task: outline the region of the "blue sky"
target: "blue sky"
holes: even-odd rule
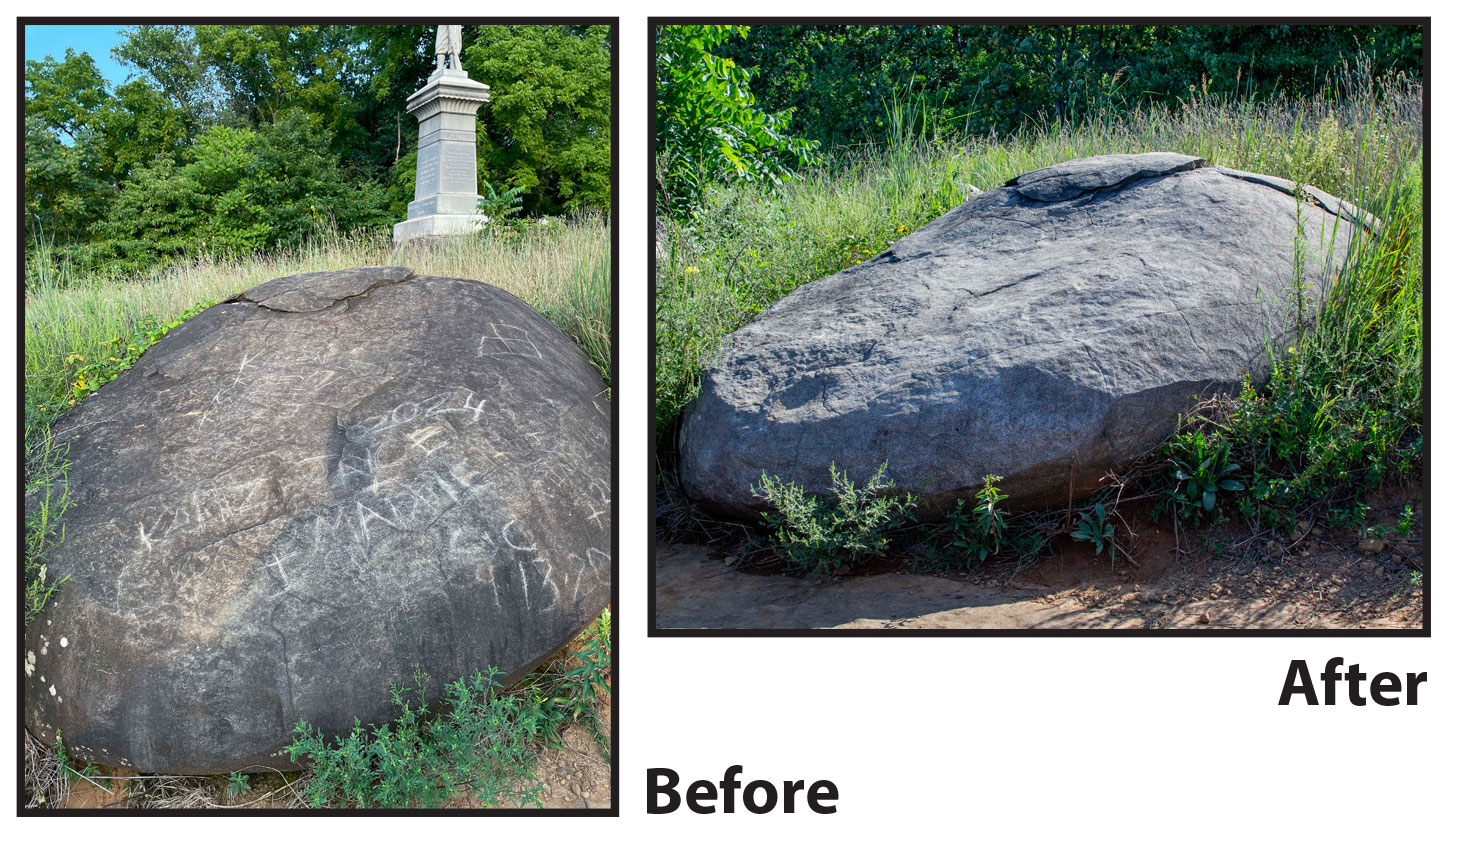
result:
[[[68,46],[79,53],[85,52],[90,54],[102,75],[115,86],[127,80],[128,70],[111,58],[111,49],[123,39],[119,34],[125,27],[119,24],[106,25],[26,25],[24,51],[26,59],[42,60],[49,55],[61,61]]]

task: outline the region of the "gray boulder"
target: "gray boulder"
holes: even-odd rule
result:
[[[1245,371],[1263,381],[1268,345],[1281,341],[1294,305],[1297,223],[1301,233],[1303,277],[1312,309],[1328,268],[1345,257],[1350,240],[1376,223],[1355,207],[1314,189],[1297,207],[1293,186],[1279,179],[1204,165],[1203,159],[1168,153],[1090,157],[1027,173],[952,210],[866,263],[804,285],[730,336],[709,368],[681,429],[681,475],[688,496],[721,514],[746,519],[758,514],[752,490],[763,470],[815,490],[828,488],[831,461],[861,480],[885,461],[898,490],[917,493],[932,516],[975,491],[986,474],[999,474],[1013,510],[1059,506],[1094,489],[1102,475],[1161,444],[1195,396],[1236,389]]]
[[[299,719],[341,734],[354,722],[390,719],[388,687],[424,670],[433,695],[444,682],[488,666],[523,674],[591,622],[610,599],[610,416],[603,380],[574,343],[527,305],[503,290],[467,280],[415,276],[408,268],[374,267],[279,278],[207,310],[171,332],[126,373],[83,402],[58,427],[70,464],[65,539],[48,559],[49,579],[70,576],[46,611],[25,630],[26,725],[46,743],[60,731],[74,757],[161,773],[219,773],[255,764],[290,769],[283,749]]]

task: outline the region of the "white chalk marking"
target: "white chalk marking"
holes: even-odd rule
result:
[[[283,562],[295,556],[297,553],[290,553],[284,558],[274,553],[272,562],[264,565],[265,567],[270,568],[274,567],[280,576],[283,587],[282,593],[289,591],[291,586],[283,566]]]
[[[519,558],[517,567],[522,583],[522,587],[524,594],[524,599],[525,607],[530,608],[530,597],[527,580],[523,566],[523,564]]]
[[[526,329],[519,326],[496,323],[489,323],[492,332],[490,336],[483,336],[478,346],[478,356],[510,355],[515,356],[543,358],[536,344],[532,342]],[[501,343],[502,350],[486,350],[486,342],[487,338],[496,340]],[[514,343],[517,347],[530,349],[532,353],[514,350]],[[513,335],[503,335],[503,329],[511,333],[520,334],[520,337]]]
[[[538,549],[536,544],[529,546],[520,546],[514,543],[508,533],[511,528],[518,520],[514,519],[504,526],[502,532],[502,537],[508,546],[516,550],[522,550],[535,552]]]
[[[608,509],[599,510],[592,504],[586,503],[593,513],[586,517],[586,521],[593,521],[597,527],[603,528],[602,517],[608,513]]]

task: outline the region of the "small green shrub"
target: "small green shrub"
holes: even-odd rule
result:
[[[310,756],[313,769],[304,796],[313,807],[437,807],[456,797],[460,781],[473,782],[481,796],[492,802],[511,791],[513,784],[529,776],[535,761],[537,728],[527,710],[519,707],[512,698],[496,695],[498,670],[493,667],[445,685],[450,710],[445,716],[433,717],[425,693],[427,676],[416,669],[413,689],[395,684],[389,692],[399,712],[395,722],[368,728],[356,720],[353,729],[345,737],[325,738],[319,729],[302,720],[294,729],[295,740],[286,748],[291,761]],[[523,793],[529,801],[536,793]]]
[[[490,220],[485,230],[493,231],[522,213],[522,188],[518,186],[511,186],[498,193],[493,182],[488,182],[485,187],[486,193],[478,204],[478,211]]]
[[[783,483],[779,477],[761,473],[759,486],[752,491],[777,511],[765,513],[765,520],[774,530],[773,547],[788,561],[806,571],[820,575],[830,574],[841,566],[880,555],[888,544],[886,529],[905,517],[917,505],[913,495],[894,496],[883,493],[895,484],[884,476],[887,464],[883,463],[863,486],[857,486],[832,463],[830,468],[831,490],[828,496],[811,495],[796,483]]]
[[[1406,504],[1399,518],[1397,526],[1397,533],[1404,537],[1412,535],[1414,520],[1414,511],[1411,504]]]
[[[1093,509],[1088,509],[1083,512],[1075,530],[1071,533],[1071,537],[1078,541],[1094,543],[1096,556],[1108,551],[1110,558],[1114,563],[1116,546],[1114,538],[1115,530],[1114,524],[1110,523],[1105,507],[1102,503],[1096,503]]]
[[[1353,501],[1350,505],[1343,507],[1331,507],[1327,513],[1327,524],[1334,529],[1354,529],[1361,526],[1370,510],[1368,505],[1359,501]]]
[[[960,550],[969,562],[983,563],[990,554],[997,554],[1004,544],[1008,513],[998,508],[999,503],[1008,497],[996,487],[1003,477],[988,474],[983,481],[983,485],[976,493],[974,503],[969,508],[965,500],[959,500],[955,508],[949,515],[947,524],[953,538],[951,546]]]
[[[287,751],[291,760],[312,759],[304,796],[313,807],[433,808],[447,803],[469,788],[486,806],[511,798],[520,806],[537,804],[542,785],[532,780],[537,754],[544,743],[561,744],[560,728],[581,721],[599,735],[594,715],[598,691],[608,691],[611,621],[608,609],[576,644],[567,664],[557,664],[533,675],[511,690],[501,689],[498,669],[489,668],[445,684],[444,710],[434,714],[425,694],[428,677],[416,669],[412,687],[395,685],[389,691],[399,713],[393,722],[369,727],[357,721],[347,736],[328,738],[307,722],[299,722]]]
[[[1174,485],[1165,495],[1180,513],[1190,513],[1195,518],[1215,512],[1220,492],[1229,491],[1236,492],[1244,490],[1243,482],[1230,477],[1239,471],[1240,465],[1229,461],[1231,441],[1218,435],[1209,436],[1200,428],[1190,432],[1180,433],[1166,444],[1167,470]]]

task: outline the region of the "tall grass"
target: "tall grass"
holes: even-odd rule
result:
[[[517,237],[466,237],[395,250],[388,233],[324,234],[298,248],[237,258],[205,258],[172,266],[153,275],[123,282],[73,275],[64,263],[47,259],[44,253],[31,261],[25,296],[25,360],[26,394],[41,400],[58,400],[67,392],[65,358],[72,353],[90,358],[104,352],[110,340],[129,335],[147,316],[165,322],[198,303],[219,301],[263,282],[294,273],[383,264],[408,265],[419,274],[460,277],[481,281],[514,293],[549,318],[580,345],[608,380],[610,372],[611,272],[609,230],[602,221],[591,219],[555,225]]]
[[[1210,163],[1272,175],[1325,189],[1390,221],[1384,236],[1401,244],[1390,250],[1404,254],[1393,272],[1357,272],[1323,313],[1318,330],[1329,355],[1345,354],[1348,341],[1367,354],[1390,342],[1407,353],[1396,358],[1396,375],[1410,388],[1421,383],[1421,264],[1412,260],[1421,236],[1422,84],[1403,75],[1373,77],[1366,61],[1343,66],[1324,92],[1312,99],[1245,101],[1203,91],[1173,106],[1155,105],[1124,114],[1111,112],[1075,125],[1038,124],[1010,137],[948,137],[944,129],[928,124],[924,109],[897,102],[888,139],[853,151],[798,181],[766,193],[743,186],[714,188],[691,220],[673,228],[657,270],[656,421],[662,468],[668,470],[680,411],[696,396],[703,369],[723,338],[799,285],[864,261],[966,199],[969,186],[989,190],[1024,172],[1080,156],[1165,150],[1201,156]],[[1377,340],[1366,346],[1368,319],[1378,320]],[[1374,312],[1363,309],[1368,298],[1380,302]],[[1332,352],[1334,336],[1342,336],[1342,350]]]

